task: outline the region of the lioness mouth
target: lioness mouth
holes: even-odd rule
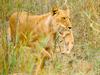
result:
[[[59,27],[58,29],[58,33],[63,37],[65,37],[65,36],[69,31],[70,33],[69,27],[68,29],[63,27]]]

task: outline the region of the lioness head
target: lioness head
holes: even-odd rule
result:
[[[63,50],[61,50],[63,54],[64,53],[68,53],[66,54],[70,53],[70,52],[73,47],[74,38],[73,37],[72,28],[71,30],[72,27],[70,19],[70,13],[68,8],[64,10],[57,8],[59,7],[55,7],[53,8],[51,14],[52,12],[52,22],[51,20],[53,28],[54,31],[59,33],[61,36],[59,37],[64,38],[62,40],[64,41],[62,45],[60,43],[60,46],[64,46]],[[67,33],[66,34],[66,32],[67,32]]]
[[[56,7],[52,8],[52,13],[51,11],[52,15],[52,22],[53,26],[57,26],[53,28],[55,29],[56,27],[57,31],[59,27],[60,28],[67,29],[67,30],[72,28],[71,22],[70,19],[70,12],[68,8],[64,10],[57,8],[59,7]]]

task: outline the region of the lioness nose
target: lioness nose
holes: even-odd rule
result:
[[[68,27],[68,29],[72,29],[72,27]]]

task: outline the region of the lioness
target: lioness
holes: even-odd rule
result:
[[[48,14],[38,15],[33,15],[29,13],[24,11],[22,12],[16,12],[12,14],[9,20],[11,32],[11,38],[14,43],[16,39],[16,34],[18,34],[21,40],[19,41],[22,41],[26,39],[27,39],[27,35],[25,34],[30,33],[32,33],[33,37],[35,37],[35,41],[36,39],[37,41],[41,34],[42,34],[46,36],[50,35],[49,36],[51,37],[49,38],[54,40],[55,33],[59,32],[61,35],[62,38],[63,36],[65,40],[64,40],[66,44],[66,49],[62,52],[66,53],[70,53],[71,48],[72,50],[74,40],[73,35],[71,29],[72,27],[70,19],[70,14],[69,9],[64,10],[57,8],[59,7],[54,7],[51,12],[47,13]],[[67,30],[67,34],[65,33]],[[50,42],[49,44],[51,44]]]
[[[50,56],[47,49],[52,47],[54,43],[55,39],[57,44],[58,42],[58,47],[64,46],[61,51],[61,53],[70,53],[70,51],[73,47],[74,37],[73,39],[73,34],[71,29],[72,27],[70,19],[70,14],[69,9],[63,10],[57,7],[54,7],[51,12],[41,15],[33,15],[29,13],[24,11],[22,12],[16,12],[12,14],[9,20],[10,27],[11,33],[11,39],[15,44],[16,40],[16,35],[19,36],[19,41],[23,41],[22,42],[28,39],[28,38],[27,34],[31,34],[32,35],[31,38],[32,40],[28,43],[30,44],[31,42],[33,46],[34,45],[33,43],[38,41],[39,43],[39,39],[40,39],[42,35],[49,38],[48,41],[47,46],[45,46],[44,51]],[[38,67],[40,67],[43,62],[41,61],[43,61],[45,57],[44,55],[43,60],[41,60],[40,66],[37,67],[37,68],[37,72],[39,68]],[[60,37],[60,38],[58,41],[57,38]],[[63,44],[59,44],[61,43],[63,42]]]

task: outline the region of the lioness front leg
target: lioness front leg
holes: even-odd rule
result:
[[[49,58],[51,58],[51,54],[43,48],[42,54],[43,53],[42,55],[37,62],[36,71],[35,70],[35,75],[39,75],[39,74],[43,68],[46,60]]]

